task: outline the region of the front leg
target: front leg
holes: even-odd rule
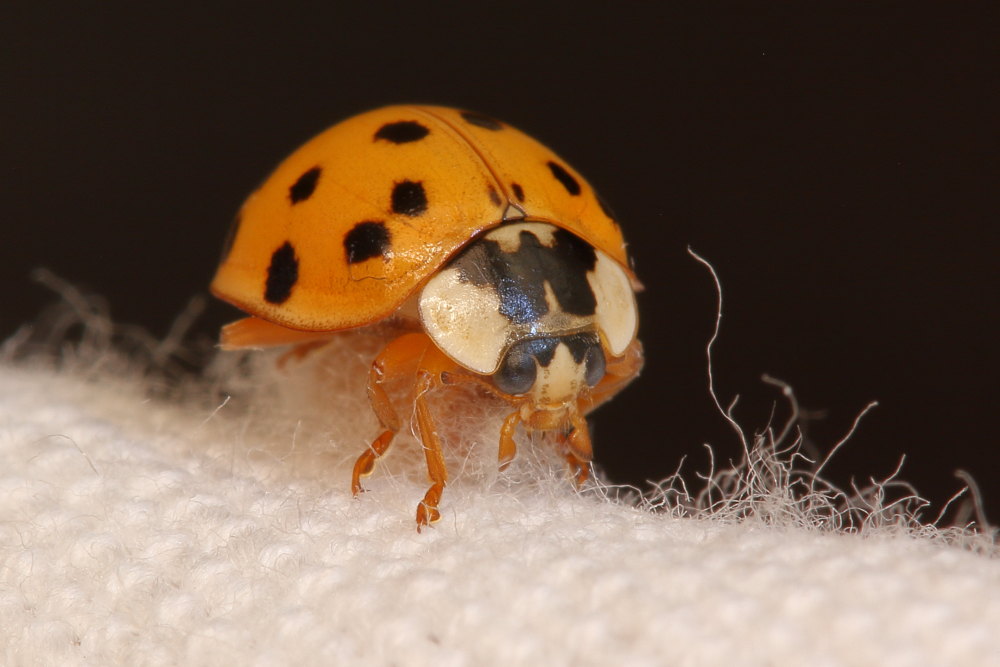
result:
[[[570,430],[561,435],[560,441],[564,449],[564,456],[568,464],[575,486],[580,487],[588,479],[590,471],[590,463],[593,457],[593,453],[588,424],[583,416],[576,411],[571,418]]]
[[[593,456],[589,428],[584,416],[617,394],[637,376],[644,364],[643,347],[636,338],[620,356],[608,359],[605,375],[595,387],[578,398],[568,427],[557,433],[556,438],[561,451],[569,466],[571,475],[578,487],[589,478],[590,466]],[[516,410],[505,419],[501,429],[498,456],[499,469],[504,470],[516,456],[517,448],[514,436],[517,425],[523,421],[520,411]],[[444,371],[440,378],[443,384],[473,383],[515,406],[521,398],[503,393],[481,376],[460,371]]]
[[[521,416],[519,411],[515,411],[506,418],[501,428],[498,455],[499,470],[503,470],[507,468],[516,455],[517,451],[517,446],[514,437],[517,424],[521,422]]]
[[[588,394],[580,398],[570,419],[570,429],[560,435],[559,441],[576,485],[581,486],[588,478],[593,454],[588,425],[584,416],[617,394],[639,374],[644,362],[642,344],[636,339],[620,357],[609,359],[604,378]]]

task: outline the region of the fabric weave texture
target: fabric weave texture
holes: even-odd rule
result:
[[[489,473],[489,453],[462,453],[444,497],[441,522],[417,534],[412,513],[426,486],[414,443],[405,438],[368,481],[369,492],[355,500],[349,492],[350,465],[374,425],[362,402],[326,411],[328,422],[296,414],[278,395],[248,393],[244,405],[152,398],[140,380],[99,373],[82,374],[11,365],[0,368],[0,656],[4,665],[537,665],[1000,665],[1000,560],[899,532],[864,537],[788,527],[677,518],[608,499],[599,489],[576,493],[550,459],[527,452],[507,473]],[[329,426],[358,420],[357,434]]]

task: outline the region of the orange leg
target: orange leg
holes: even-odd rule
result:
[[[522,420],[519,410],[509,414],[501,427],[498,456],[499,469],[503,470],[507,468],[512,460],[516,457],[517,447],[514,437],[517,426]],[[483,376],[468,374],[459,374],[452,372],[444,371],[441,375],[441,384],[452,385],[465,383],[476,384],[488,392],[512,404],[516,404],[518,397],[505,394],[488,381]]]
[[[621,357],[608,359],[607,367],[605,376],[585,397],[578,401],[578,407],[582,414],[587,414],[614,396],[638,376],[644,364],[643,348],[639,340],[634,340]]]
[[[417,334],[403,336],[390,342],[375,359],[370,369],[368,383],[368,391],[369,401],[380,422],[385,429],[356,461],[352,475],[352,493],[356,496],[364,490],[359,479],[372,473],[375,463],[388,449],[395,435],[401,429],[401,421],[383,385],[397,378],[415,374],[419,360],[424,350],[426,339]]]
[[[417,422],[425,455],[429,478],[432,483],[418,507],[416,514],[417,530],[440,518],[438,507],[447,479],[447,470],[444,460],[440,441],[426,401],[426,393],[440,385],[439,377],[423,370],[418,381],[415,403]]]
[[[220,332],[220,347],[225,350],[230,350],[250,348],[263,348],[294,344],[327,342],[336,332],[322,331],[318,332],[294,330],[256,317],[247,317],[225,325]]]
[[[397,381],[412,381],[412,388],[409,393],[414,403],[418,430],[421,438],[431,485],[417,509],[416,516],[418,531],[424,526],[440,518],[438,507],[447,479],[447,471],[438,434],[427,403],[427,394],[442,385],[442,374],[465,372],[441,353],[424,333],[413,333],[403,335],[389,343],[373,362],[369,376],[368,389],[370,404],[385,429],[356,461],[352,476],[352,491],[356,495],[363,490],[360,478],[371,473],[377,460],[385,453],[402,424],[397,411],[393,406],[385,385]]]
[[[571,418],[571,429],[561,439],[565,447],[565,456],[575,483],[579,487],[588,479],[590,470],[589,464],[593,457],[592,447],[589,432],[589,428],[584,417],[576,411]]]
[[[519,411],[515,411],[506,418],[501,428],[499,446],[498,457],[499,469],[504,470],[516,456],[517,446],[514,437],[515,430],[517,425],[521,420]]]
[[[383,432],[357,460],[354,467],[352,475],[352,493],[355,497],[365,490],[361,484],[360,478],[371,474],[374,468],[375,463],[388,449],[396,431],[388,430]]]
[[[223,326],[220,335],[220,348],[224,350],[253,349],[290,345],[294,346],[277,360],[277,367],[282,370],[289,360],[300,360],[314,350],[326,345],[337,332],[322,331],[316,332],[294,330],[256,317],[247,317]]]

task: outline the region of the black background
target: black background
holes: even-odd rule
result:
[[[614,481],[638,483],[667,476],[686,455],[688,471],[708,466],[702,443],[711,442],[720,458],[737,457],[739,445],[709,402],[703,348],[713,326],[715,298],[710,275],[686,254],[688,244],[713,263],[724,286],[725,312],[713,370],[721,399],[742,396],[735,415],[750,429],[763,427],[779,393],[759,380],[764,371],[792,383],[803,406],[826,414],[809,422],[808,437],[824,451],[835,443],[870,399],[882,402],[828,468],[837,482],[887,476],[906,453],[903,476],[938,504],[962,486],[952,471],[969,469],[981,483],[993,521],[1000,519],[996,415],[997,209],[986,202],[997,181],[996,43],[991,18],[967,3],[834,4],[795,10],[673,3],[487,3],[447,9],[448,3],[180,4],[36,2],[5,9],[2,19],[2,208],[0,212],[0,338],[34,317],[54,296],[29,280],[30,269],[42,265],[109,298],[116,321],[141,324],[161,336],[191,296],[206,289],[229,221],[243,199],[281,158],[315,133],[341,118],[391,102],[427,102],[476,109],[507,121],[549,144],[599,189],[621,219],[646,289],[640,303],[648,366],[636,385],[599,412],[594,424],[598,459]],[[207,335],[236,313],[218,303],[197,325]]]

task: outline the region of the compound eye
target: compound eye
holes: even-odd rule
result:
[[[501,391],[512,395],[523,394],[529,391],[535,383],[537,372],[535,358],[516,348],[512,348],[506,355],[500,367],[492,376],[494,383]]]
[[[606,372],[606,359],[600,344],[589,347],[584,360],[585,366],[585,380],[590,387],[596,386],[604,376]]]

